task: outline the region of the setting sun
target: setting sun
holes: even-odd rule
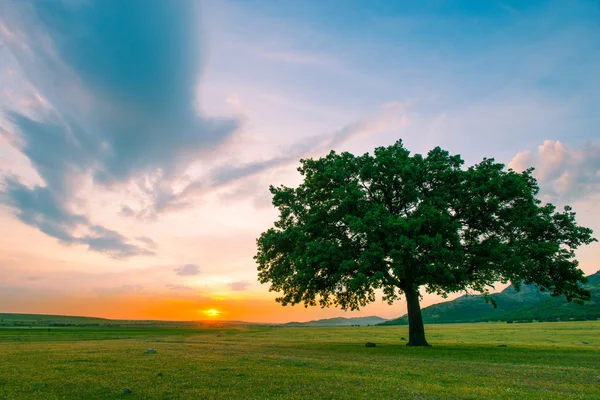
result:
[[[218,310],[214,309],[207,309],[209,310],[205,310],[204,313],[205,314],[210,317],[214,317],[219,315],[221,313]]]

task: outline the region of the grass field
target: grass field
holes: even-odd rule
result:
[[[407,348],[401,338],[407,336],[407,327],[279,328],[272,327],[200,328],[52,328],[0,327],[0,399],[392,399],[600,399],[600,321],[559,323],[432,325],[426,327],[431,348]],[[365,348],[366,341],[376,342],[377,348]],[[156,348],[157,354],[145,354],[148,348]],[[124,394],[126,386],[132,393]]]

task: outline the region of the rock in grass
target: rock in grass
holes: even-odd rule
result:
[[[131,389],[126,387],[125,389],[124,387],[123,394],[128,394],[132,393],[132,390]]]
[[[376,347],[376,344],[371,342],[367,342],[366,345],[366,347]]]
[[[156,350],[152,348],[149,348],[146,352],[146,353],[151,354],[155,354],[156,352]]]
[[[586,341],[582,341],[582,344],[586,344],[586,345],[590,343]]]

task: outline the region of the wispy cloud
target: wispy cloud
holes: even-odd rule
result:
[[[183,276],[193,276],[197,275],[201,273],[201,270],[199,266],[194,264],[187,264],[185,265],[174,269],[176,275]]]
[[[120,210],[118,214],[124,217],[134,217],[136,214],[136,212],[130,207],[126,205],[122,205]]]
[[[107,287],[101,288],[97,288],[93,290],[99,295],[104,296],[126,295],[129,294],[139,293],[143,291],[144,287],[140,285],[120,285],[122,286],[113,287],[105,288]]]
[[[331,57],[331,55],[312,53],[301,51],[280,50],[270,49],[264,49],[257,47],[250,47],[250,51],[258,56],[284,63],[291,64],[297,64],[303,66],[307,66],[336,71],[340,73],[344,72],[343,67]]]
[[[155,241],[148,237],[144,236],[139,236],[135,238],[138,242],[144,243],[147,247],[151,249],[155,249],[158,247]]]
[[[230,289],[234,291],[244,291],[248,289],[251,284],[250,282],[246,281],[237,281],[229,284]]]
[[[173,284],[167,284],[166,287],[171,290],[180,291],[194,291],[197,290],[187,285]]]
[[[208,174],[191,182],[178,193],[171,192],[162,199],[166,200],[160,203],[155,211],[160,212],[183,208],[190,204],[190,198],[211,192],[241,180],[255,176],[265,171],[296,163],[302,158],[317,156],[336,148],[355,138],[362,137],[367,137],[383,132],[396,130],[406,126],[408,122],[406,106],[402,103],[385,103],[378,112],[374,114],[350,123],[328,134],[311,136],[294,143],[279,155],[274,157],[242,164],[238,164],[230,160],[211,169]]]
[[[202,64],[202,53],[195,2],[182,0],[174,3],[154,0],[137,0],[109,3],[94,0],[83,2],[1,2],[0,7],[0,39],[20,66],[23,78],[35,91],[34,99],[43,99],[33,114],[26,104],[4,111],[12,131],[18,133],[19,150],[27,157],[44,183],[31,187],[13,177],[6,178],[1,200],[14,208],[20,220],[67,244],[87,244],[90,250],[109,254],[114,258],[153,253],[116,232],[89,221],[85,215],[73,211],[73,203],[83,201],[78,196],[84,181],[91,178],[97,186],[114,187],[130,182],[138,183],[159,205],[168,197],[168,186],[177,180],[192,162],[228,142],[242,123],[234,118],[211,118],[199,115],[195,107],[195,89]],[[122,215],[133,215],[133,209],[123,207]]]

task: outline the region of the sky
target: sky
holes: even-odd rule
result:
[[[278,218],[268,190],[269,185],[298,185],[298,159],[326,155],[331,149],[361,154],[402,139],[412,153],[425,153],[436,145],[462,156],[469,165],[489,156],[517,170],[535,166],[543,201],[574,206],[579,223],[600,232],[600,73],[600,4],[596,1],[392,1],[130,0],[0,1],[0,312],[84,315],[110,318],[187,320],[218,319],[270,322],[373,315],[392,319],[406,312],[403,300],[390,306],[380,300],[359,311],[279,306],[268,285],[257,282],[256,238]],[[600,245],[595,243],[577,252],[581,268],[587,275],[600,269]],[[439,297],[424,295],[422,306],[442,301]]]

